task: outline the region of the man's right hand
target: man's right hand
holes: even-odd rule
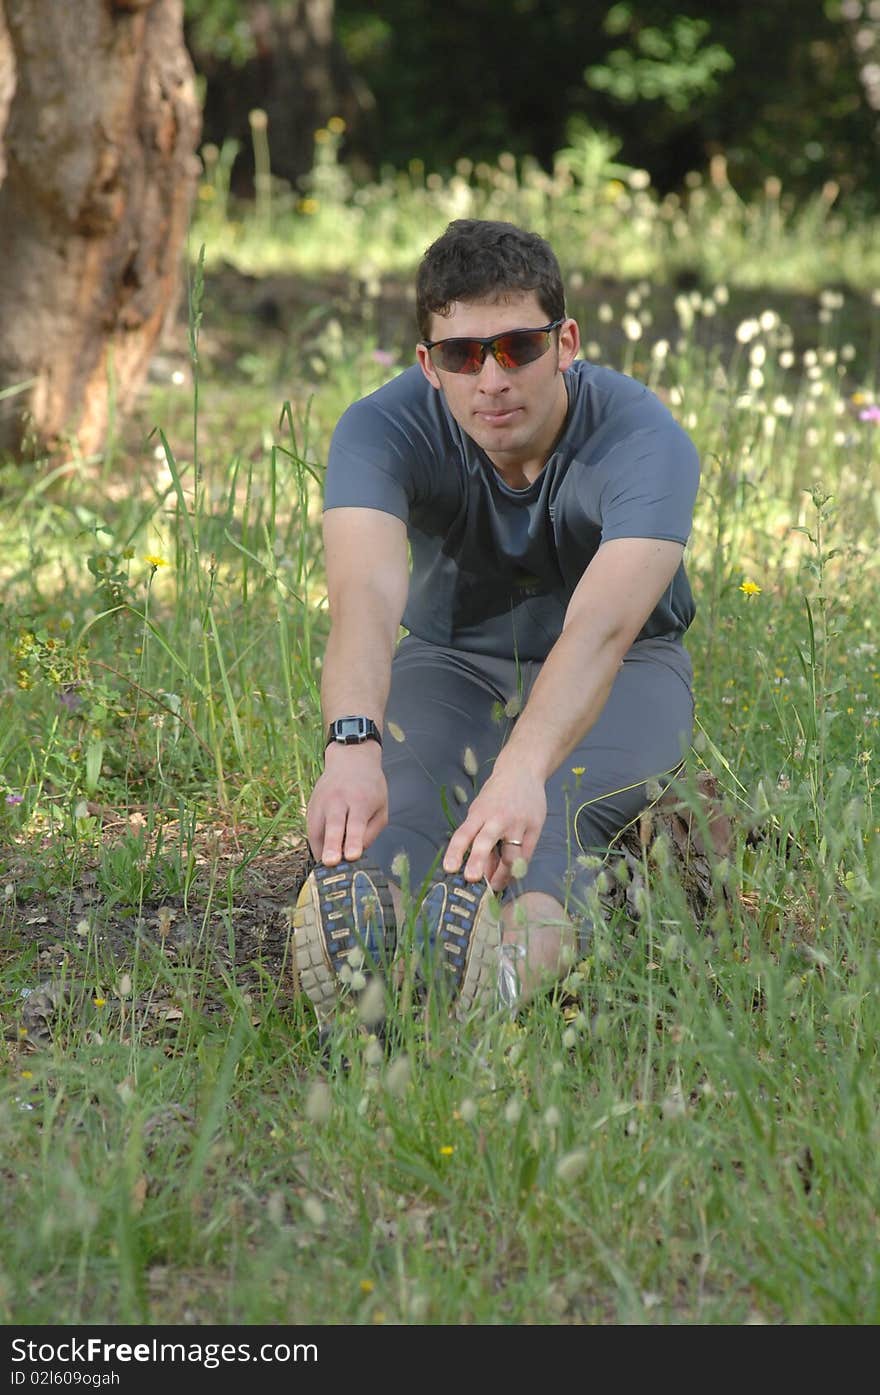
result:
[[[375,741],[367,741],[360,745],[331,744],[326,751],[325,769],[315,785],[308,805],[306,821],[307,835],[313,856],[327,866],[335,866],[341,860],[353,861],[359,859],[388,822],[388,792],[381,762],[382,750]]]

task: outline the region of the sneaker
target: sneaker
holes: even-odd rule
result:
[[[416,922],[416,934],[420,943],[423,985],[426,990],[432,982],[441,984],[451,1000],[456,1017],[460,1020],[476,1009],[491,1008],[498,1002],[501,929],[497,899],[492,892],[466,880],[460,873],[447,875],[430,886],[420,904]]]
[[[363,863],[341,862],[334,867],[316,866],[306,879],[298,897],[293,916],[293,954],[301,988],[310,999],[320,1023],[331,1017],[341,1000],[349,995],[356,1001],[372,977],[383,976],[392,962],[396,944],[396,924],[390,890],[382,871]]]

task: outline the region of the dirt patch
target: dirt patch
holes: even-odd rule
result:
[[[291,1001],[297,995],[290,950],[291,909],[314,861],[304,839],[275,851],[248,857],[230,832],[211,828],[201,833],[198,867],[186,894],[154,894],[129,905],[102,890],[97,869],[87,865],[64,891],[35,886],[33,863],[13,859],[4,866],[5,897],[0,938],[0,969],[12,994],[2,1012],[2,1033],[25,1049],[38,1048],[72,1022],[98,1031],[127,1017],[159,1035],[174,1031],[193,1002],[208,1013],[229,1012],[234,1001],[245,999],[257,1014],[265,1002]]]

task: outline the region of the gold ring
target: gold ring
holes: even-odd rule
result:
[[[523,846],[523,840],[505,839],[503,841],[504,845]]]

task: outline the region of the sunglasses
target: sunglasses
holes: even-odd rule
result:
[[[541,328],[512,330],[486,338],[467,337],[449,338],[433,341],[422,341],[423,346],[430,354],[435,367],[446,372],[475,375],[480,372],[489,352],[502,369],[509,370],[523,367],[542,357],[549,349],[551,332],[563,323],[563,317]]]

